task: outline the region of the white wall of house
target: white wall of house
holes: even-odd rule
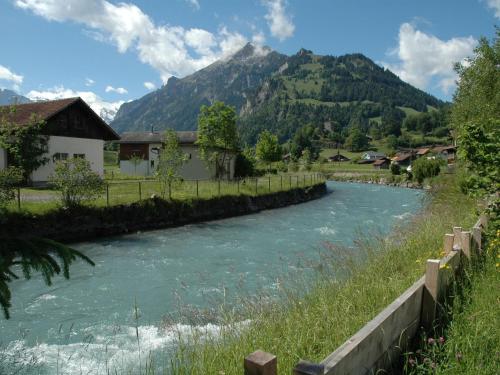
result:
[[[0,170],[5,169],[7,166],[7,154],[5,150],[1,148],[0,149]]]
[[[188,158],[186,162],[182,167],[180,173],[183,178],[188,180],[199,179],[210,179],[215,177],[215,167],[208,168],[207,163],[201,159],[199,152],[199,148],[196,146],[191,146],[183,145],[181,148],[184,153],[187,154]]]
[[[92,170],[102,176],[104,172],[104,155],[103,150],[104,144],[104,140],[98,139],[76,138],[70,137],[50,136],[48,140],[48,151],[46,155],[49,159],[48,163],[42,166],[32,173],[32,181],[36,183],[44,182],[48,181],[50,175],[54,173],[57,160],[53,159],[55,154],[67,154],[67,158],[72,158],[78,155],[85,155],[85,159],[90,162]]]
[[[129,160],[120,160],[120,169],[121,173],[126,175],[133,176],[148,176],[152,174],[150,174],[149,161],[145,160],[141,161],[136,164]]]

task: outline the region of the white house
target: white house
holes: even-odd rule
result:
[[[163,140],[163,134],[158,132],[126,132],[121,135],[120,144],[120,169],[123,174],[141,176],[150,176],[154,174],[158,165],[158,162]],[[193,131],[180,131],[176,132],[181,149],[187,156],[187,160],[180,170],[180,174],[185,180],[204,179],[212,179],[216,177],[216,170],[215,165],[210,165],[201,159],[198,146],[196,143],[197,137],[197,132]],[[235,158],[232,154],[225,166],[226,178],[232,179],[234,176]]]
[[[56,161],[77,157],[84,158],[90,162],[92,170],[102,176],[104,172],[104,156],[103,152],[104,142],[119,139],[119,135],[97,115],[81,98],[64,99],[0,107],[1,114],[8,126],[26,126],[34,121],[43,122],[41,134],[47,137],[47,151],[45,155],[48,159],[47,163],[33,172],[31,178],[33,183],[38,184],[47,182],[50,175],[54,173]],[[5,150],[0,148],[0,169],[5,168],[9,165],[9,158]]]

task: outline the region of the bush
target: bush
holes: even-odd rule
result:
[[[58,162],[55,168],[55,173],[50,177],[49,181],[55,188],[61,192],[61,198],[62,204],[66,207],[74,207],[79,206],[85,201],[96,199],[104,190],[104,183],[98,174],[92,171],[90,164],[87,160],[80,158],[75,158],[64,161]]]
[[[297,172],[299,167],[297,163],[293,161],[290,161],[288,164],[288,171],[291,172]]]
[[[421,184],[425,178],[433,177],[439,175],[441,162],[439,160],[433,159],[420,158],[413,162],[412,167],[412,172],[417,182]]]
[[[11,201],[15,199],[15,187],[19,185],[23,178],[23,174],[21,169],[16,167],[10,167],[0,171],[0,211],[4,210],[7,205]]]
[[[398,164],[394,163],[392,163],[390,167],[390,168],[392,175],[400,175],[401,173],[401,168]]]
[[[237,155],[235,161],[235,177],[246,177],[255,175],[256,161],[254,154],[252,149],[247,148]]]

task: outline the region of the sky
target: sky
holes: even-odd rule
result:
[[[0,53],[0,88],[12,89],[32,99],[51,99],[81,95],[99,114],[103,109],[113,112],[124,102],[138,98],[162,86],[171,76],[184,77],[220,59],[229,57],[249,41],[259,46],[266,45],[281,53],[293,54],[303,47],[317,54],[337,56],[348,53],[362,53],[380,65],[389,68],[403,80],[444,100],[451,100],[456,84],[456,75],[452,66],[470,56],[480,37],[492,38],[500,19],[500,0],[120,0],[0,0],[0,36],[3,47]]]

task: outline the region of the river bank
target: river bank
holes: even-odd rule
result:
[[[363,183],[383,185],[397,187],[415,189],[422,189],[429,190],[431,185],[426,185],[420,184],[415,181],[409,181],[402,175],[396,176],[392,175],[386,176],[385,175],[381,176],[374,174],[367,174],[351,172],[337,172],[335,173],[326,174],[326,178],[330,180],[342,182],[357,183]]]
[[[143,231],[173,227],[194,223],[250,214],[269,209],[279,208],[310,201],[321,197],[327,194],[326,184],[323,182],[312,186],[271,193],[257,196],[242,195],[234,196],[224,196],[208,199],[196,199],[188,201],[168,201],[158,198],[147,199],[136,203],[106,207],[83,207],[72,210],[58,209],[39,215],[35,215],[23,212],[10,214],[0,227],[0,237],[17,233],[21,236],[33,236],[47,238],[61,242],[70,243],[98,238]]]

